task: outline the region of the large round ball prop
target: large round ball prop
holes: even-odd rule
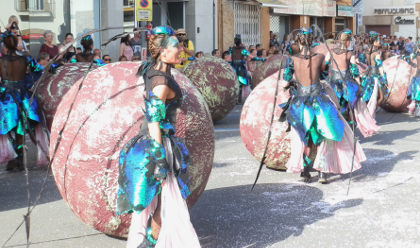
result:
[[[141,124],[144,118],[142,110],[144,106],[142,95],[144,90],[143,78],[135,76],[140,63],[125,62],[106,65],[88,74],[79,92],[80,80],[69,90],[58,107],[56,116],[52,126],[50,150],[50,155],[52,159],[52,170],[60,193],[74,213],[86,224],[91,226],[100,231],[113,236],[122,237],[126,235],[130,221],[130,215],[117,216],[115,212],[116,198],[118,187],[118,167],[119,153],[125,144],[139,132]],[[189,188],[193,192],[186,201],[190,207],[196,202],[204,190],[212,167],[214,151],[214,134],[212,120],[206,104],[200,93],[188,79],[178,71],[174,70],[172,72],[176,80],[180,85],[184,98],[180,109],[177,114],[176,135],[185,139],[186,144],[191,156],[191,164],[188,169],[190,176]]]
[[[389,89],[388,97],[385,97],[386,101],[380,106],[387,111],[392,112],[405,112],[408,110],[407,106],[411,103],[407,98],[408,89],[411,83],[411,79],[414,75],[416,73],[416,69],[411,66],[405,61],[395,56],[384,61],[383,66],[385,72],[387,77],[388,85],[388,91]]]
[[[81,78],[88,72],[91,63],[70,63],[59,67],[54,73],[49,73],[47,77],[46,76],[44,80],[40,81],[37,92],[39,93],[37,95],[40,106],[44,113],[46,118],[47,126],[50,130],[53,120],[55,114],[58,106],[63,97],[72,86]],[[95,69],[99,66],[92,64],[91,70]]]
[[[282,88],[286,85],[286,81],[281,80],[278,85],[278,92],[276,101],[274,101],[274,95],[277,82],[278,71],[261,82],[251,93],[244,104],[241,114],[240,123],[240,131],[241,137],[248,151],[259,161],[261,161],[266,145],[272,115],[273,103],[275,108],[273,123],[271,130],[271,137],[269,141],[266,155],[265,164],[268,168],[282,170],[286,169],[285,165],[290,157],[290,137],[289,132],[286,132],[288,126],[287,122],[280,122],[279,118],[283,110],[278,105],[285,102],[289,99],[289,93]]]
[[[239,89],[236,74],[232,67],[228,63],[221,59],[216,57],[204,57],[191,62],[184,70],[184,74],[188,77],[201,93],[207,103],[212,116],[213,121],[217,121],[223,119],[235,106],[238,96]]]
[[[283,66],[286,64],[285,61],[286,57],[284,57],[281,55],[273,55],[268,58],[262,65],[256,68],[252,75],[252,83],[251,88],[253,89],[262,81],[277,71]]]

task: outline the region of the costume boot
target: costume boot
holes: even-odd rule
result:
[[[20,171],[24,170],[23,161],[23,148],[24,147],[20,146],[16,149],[16,154],[18,155],[16,159],[11,160],[7,163],[6,170],[9,171],[17,170]]]
[[[146,232],[146,236],[143,242],[137,247],[140,248],[154,248],[156,244],[157,240],[154,239],[152,233],[152,231],[150,227],[148,227]]]
[[[327,175],[326,173],[320,172],[319,173],[319,177],[318,182],[322,184],[328,184]]]
[[[301,171],[301,176],[303,179],[303,181],[307,183],[310,182],[311,177],[310,172],[310,171],[312,167],[312,160],[308,157],[305,155],[303,155],[304,169],[302,173]]]

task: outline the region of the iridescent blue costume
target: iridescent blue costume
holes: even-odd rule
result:
[[[374,58],[375,64],[369,67],[369,71],[366,76],[362,78],[361,85],[363,87],[364,91],[363,98],[365,102],[369,101],[372,95],[375,84],[375,80],[378,84],[380,90],[382,91],[384,96],[388,95],[387,80],[385,74],[381,76],[379,69],[383,66],[382,61],[382,60],[378,58]]]
[[[140,212],[146,208],[151,202],[161,191],[161,184],[167,173],[172,172],[176,176],[182,197],[185,199],[190,193],[188,186],[187,166],[189,162],[189,153],[185,145],[181,139],[175,136],[176,110],[180,107],[182,99],[182,93],[180,88],[172,76],[166,74],[153,68],[149,68],[144,75],[145,87],[145,95],[144,100],[146,108],[145,113],[145,119],[142,124],[140,133],[136,137],[129,141],[120,153],[119,170],[119,188],[117,202],[117,214],[122,214],[134,211]],[[167,99],[164,104],[151,90],[158,85],[167,85],[177,96],[172,99]],[[159,122],[160,129],[162,134],[162,145],[149,136],[148,123]]]
[[[22,135],[24,134],[24,117],[30,121],[40,122],[40,118],[38,110],[38,106],[36,98],[34,98],[32,104],[29,105],[31,94],[29,91],[33,84],[35,79],[42,73],[43,68],[32,59],[28,57],[20,56],[3,55],[0,59],[2,68],[1,67],[3,77],[0,86],[0,135],[4,135],[14,130],[17,134]],[[10,67],[16,67],[20,68],[24,71],[29,67],[32,73],[19,80],[10,80],[11,77],[16,78],[17,76],[8,75],[8,71],[12,71]],[[34,125],[25,127],[29,128]],[[32,124],[29,121],[28,124]]]
[[[283,79],[295,86],[290,90],[291,96],[288,103],[279,105],[285,110],[284,114],[288,122],[298,133],[302,142],[307,146],[310,139],[314,145],[318,145],[324,140],[340,141],[344,132],[344,124],[340,117],[340,115],[327,93],[324,85],[322,85],[319,81],[308,87],[302,86],[301,84],[292,82],[292,77],[294,73],[293,66],[293,60],[288,58],[284,72]]]
[[[240,47],[234,47],[230,49],[230,51],[232,55],[232,61],[231,63],[238,77],[238,80],[241,85],[248,85],[249,83],[245,57],[249,56],[249,52],[245,49]]]
[[[343,114],[349,110],[350,106],[352,111],[357,101],[361,95],[359,90],[359,86],[354,80],[354,78],[359,76],[359,72],[356,65],[352,64],[349,70],[341,71],[334,69],[330,69],[329,74],[328,81],[336,94],[339,101],[341,113]]]
[[[420,116],[420,70],[418,67],[417,70],[416,75],[412,78],[410,86],[408,91],[407,98],[413,101],[415,101],[415,106],[414,115],[416,116]],[[420,59],[416,57],[419,55],[416,53],[414,53],[412,57],[417,59],[418,62],[419,60]]]

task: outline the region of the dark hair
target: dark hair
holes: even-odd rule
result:
[[[199,57],[197,56],[202,55],[204,56],[204,53],[202,51],[198,51],[195,55],[195,57]]]
[[[65,38],[66,38],[71,35],[73,37],[75,36],[71,33],[66,33]]]
[[[82,48],[81,47],[77,47],[76,50],[80,50],[81,52]]]
[[[222,58],[225,59],[227,55],[230,55],[230,52],[228,51],[224,51],[222,55]]]
[[[121,38],[121,43],[126,43],[124,44],[129,45],[129,40],[130,36],[128,33],[127,35]]]
[[[83,46],[84,52],[87,52],[93,49],[90,47],[93,45],[93,41],[90,37],[90,39],[82,39],[81,44]]]
[[[3,39],[4,44],[8,51],[8,54],[12,54],[12,53],[16,52],[18,44],[18,38],[15,36],[10,35]]]
[[[258,57],[262,56],[262,53],[263,49],[259,50],[257,50],[257,55]]]
[[[102,56],[102,60],[106,59],[104,58],[106,57],[108,57],[106,56],[110,57],[110,55],[106,54]]]
[[[48,53],[42,52],[38,55],[38,61],[45,60],[49,58],[50,57]]]
[[[219,52],[219,49],[214,49],[212,52],[212,56],[214,56],[215,55],[218,50]]]
[[[119,61],[123,61],[121,60],[125,58],[127,61],[128,59],[123,55],[119,57]]]
[[[138,76],[143,76],[149,68],[157,64],[159,56],[160,56],[160,49],[168,45],[168,38],[172,36],[168,35],[167,35],[163,33],[159,34],[154,34],[149,38],[148,47],[148,52],[149,50],[151,56],[149,60],[145,63],[142,63],[137,73]],[[170,75],[171,66],[167,66],[167,74]]]

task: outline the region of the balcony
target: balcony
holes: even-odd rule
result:
[[[54,8],[53,7],[55,3],[55,0],[15,0],[15,8],[19,15],[29,15],[29,12],[31,17],[38,17],[52,16]]]

